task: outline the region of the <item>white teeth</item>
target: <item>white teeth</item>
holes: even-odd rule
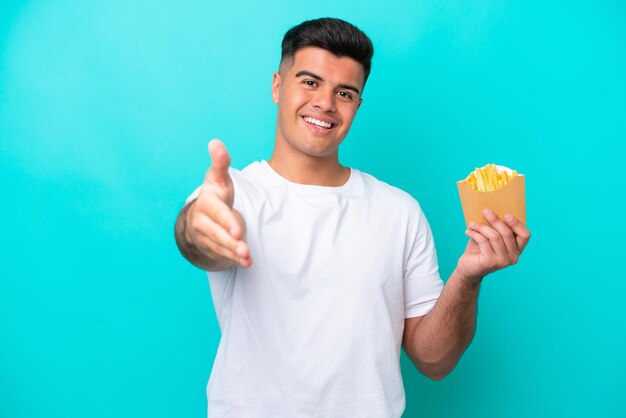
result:
[[[304,117],[304,119],[306,122],[314,124],[318,126],[326,128],[330,128],[332,127],[332,123],[326,122],[309,117]]]

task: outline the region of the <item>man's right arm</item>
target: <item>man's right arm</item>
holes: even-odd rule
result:
[[[245,221],[242,215],[233,208],[234,194],[233,184],[228,171],[230,158],[223,144],[219,141],[214,140],[209,143],[209,151],[212,162],[211,168],[207,171],[204,182],[200,190],[197,198],[182,209],[177,219],[175,227],[175,236],[178,247],[184,257],[199,268],[209,271],[222,271],[235,264],[244,267],[249,267],[252,263],[249,248],[245,241]]]

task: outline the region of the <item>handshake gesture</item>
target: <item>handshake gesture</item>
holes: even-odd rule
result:
[[[252,263],[249,247],[245,241],[245,221],[240,213],[233,208],[234,196],[233,182],[228,172],[230,157],[223,143],[218,140],[211,140],[208,147],[211,160],[211,166],[200,189],[197,199],[188,205],[180,214],[176,223],[175,233],[178,246],[185,257],[196,266],[209,271],[219,271],[224,270],[234,264],[243,267],[249,267]]]

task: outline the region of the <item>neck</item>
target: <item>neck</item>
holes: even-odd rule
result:
[[[296,156],[283,157],[276,150],[268,162],[272,169],[284,178],[292,182],[300,184],[333,187],[338,187],[344,185],[348,180],[350,176],[350,169],[339,164],[337,155],[325,157],[316,157],[300,155]]]

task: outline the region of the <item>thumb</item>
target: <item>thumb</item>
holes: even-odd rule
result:
[[[208,148],[211,159],[211,166],[207,174],[206,180],[221,183],[226,183],[229,179],[228,170],[230,163],[230,157],[223,143],[217,139],[213,139],[208,143]]]

